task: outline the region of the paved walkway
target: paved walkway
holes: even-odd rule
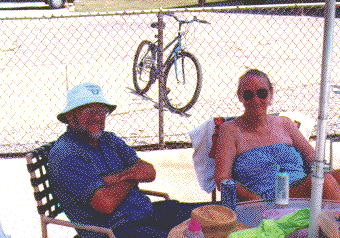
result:
[[[33,191],[29,181],[29,175],[26,169],[26,163],[25,159],[2,159],[0,162],[0,174],[1,178],[0,189],[0,222],[5,233],[13,238],[36,238],[41,237],[40,224],[39,217],[36,208],[36,204],[33,197]],[[199,187],[193,167],[191,157],[194,149],[180,149],[178,150],[170,150],[147,152],[137,152],[141,158],[154,164],[157,171],[157,177],[154,182],[147,184],[142,184],[141,188],[154,190],[168,192],[171,198],[185,202],[210,201],[210,195],[202,191]],[[69,228],[65,228],[54,225],[48,225],[49,238],[68,238],[72,237],[76,234],[74,229]],[[340,168],[340,144],[334,146],[335,159],[334,157],[334,168]],[[61,215],[57,218],[65,218],[65,216]]]

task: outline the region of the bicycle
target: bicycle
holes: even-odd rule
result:
[[[182,113],[191,109],[198,99],[202,86],[202,73],[201,66],[194,54],[186,51],[182,48],[182,37],[186,34],[181,31],[183,24],[190,24],[196,22],[210,24],[208,21],[197,19],[196,15],[191,21],[181,20],[171,13],[165,13],[165,15],[173,17],[179,24],[176,37],[164,47],[164,51],[174,44],[175,44],[163,65],[164,69],[164,76],[166,88],[165,106],[171,111],[178,113]],[[143,40],[139,45],[136,51],[133,64],[133,82],[136,92],[141,95],[145,94],[156,81],[158,72],[157,57],[157,53],[158,49],[157,42],[152,42],[148,40]],[[158,28],[158,23],[155,22],[151,24],[151,28]],[[178,62],[180,63],[181,67],[178,67]],[[183,90],[179,90],[182,86]]]

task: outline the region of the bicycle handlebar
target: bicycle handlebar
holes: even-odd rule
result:
[[[208,21],[199,19],[198,19],[195,15],[193,19],[188,21],[184,20],[181,20],[176,16],[172,13],[163,13],[166,15],[172,17],[181,24],[189,24],[196,21],[197,22],[205,24],[211,24]]]
[[[181,29],[182,24],[189,24],[195,22],[195,21],[200,23],[207,24],[211,24],[208,21],[199,19],[198,19],[195,15],[193,19],[188,21],[184,20],[181,20],[176,16],[172,13],[163,13],[166,15],[172,17],[178,22],[179,22],[179,28]],[[152,22],[150,26],[157,29],[159,26],[158,22]],[[164,23],[162,27],[162,28],[164,27]]]

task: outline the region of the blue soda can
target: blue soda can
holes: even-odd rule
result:
[[[236,208],[237,203],[236,192],[237,194],[236,188],[236,184],[234,181],[230,180],[226,179],[228,180],[223,180],[221,183],[221,201],[222,205],[223,205],[231,209],[231,210],[235,210]]]

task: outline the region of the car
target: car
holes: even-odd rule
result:
[[[50,8],[56,9],[57,8],[61,8],[65,6],[65,0],[44,0],[44,2],[50,6]]]
[[[1,2],[13,2],[17,3],[30,2],[43,2],[50,6],[50,8],[55,9],[61,8],[65,6],[66,1],[69,3],[74,1],[73,0],[1,0]]]

